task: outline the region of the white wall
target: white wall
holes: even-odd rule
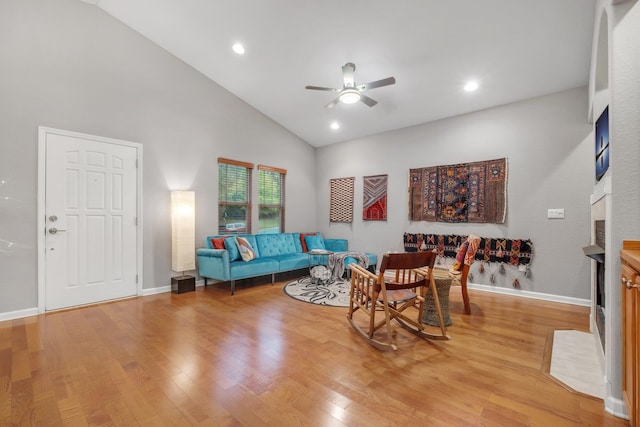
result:
[[[599,0],[596,6],[596,20],[595,31],[599,32],[601,19],[605,19],[608,44],[594,49],[593,54],[599,56],[592,61],[591,75],[597,72],[596,64],[603,57],[608,59],[608,84],[607,99],[602,100],[597,87],[592,88],[591,96],[594,119],[605,105],[609,104],[610,132],[610,169],[611,179],[610,234],[606,240],[612,250],[607,250],[606,315],[606,368],[607,394],[604,405],[608,411],[617,415],[625,413],[622,395],[622,339],[620,335],[621,328],[621,289],[619,282],[621,271],[619,253],[623,240],[640,240],[640,168],[640,73],[640,6],[636,0],[620,2],[615,6],[608,0]]]
[[[143,143],[144,155],[143,197],[144,225],[144,289],[171,284],[169,189],[191,189],[196,191],[197,216],[196,244],[201,247],[205,235],[217,233],[217,157],[224,157],[287,169],[287,231],[315,230],[315,197],[312,190],[315,184],[315,149],[310,146],[193,69],[92,5],[75,0],[2,0],[0,6],[0,240],[0,314],[37,307],[36,197],[37,193],[37,129],[39,125]]]
[[[495,263],[487,267],[485,274],[474,273],[473,282],[490,285],[489,272],[496,271],[496,286],[511,288],[513,279],[517,277],[523,290],[584,299],[590,299],[589,262],[581,250],[590,242],[590,210],[589,199],[595,179],[593,128],[587,121],[588,90],[584,87],[453,118],[377,135],[318,149],[317,164],[317,196],[319,229],[330,237],[348,237],[350,249],[371,251],[381,256],[385,251],[403,250],[403,232],[455,234],[476,234],[481,236],[532,240],[534,247],[531,278],[526,278],[513,267],[508,267],[506,276],[499,274]],[[486,160],[507,157],[509,163],[507,219],[505,224],[452,224],[408,221],[408,173],[411,168]],[[388,173],[388,222],[362,222],[362,176]],[[355,210],[353,224],[329,223],[329,179],[356,176]],[[546,218],[547,208],[565,208],[565,220]]]

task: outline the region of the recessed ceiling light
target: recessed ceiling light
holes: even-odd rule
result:
[[[235,53],[240,54],[240,55],[245,53],[245,49],[243,45],[240,43],[235,43],[232,47]]]
[[[338,122],[332,122],[330,126],[332,128],[330,129],[336,130],[340,128],[340,126]]]
[[[465,91],[470,92],[474,91],[478,89],[478,83],[474,81],[470,81],[465,84],[464,89]]]

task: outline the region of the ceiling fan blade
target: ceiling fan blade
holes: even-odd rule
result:
[[[345,89],[346,88],[351,88],[355,87],[354,73],[355,69],[355,65],[351,63],[346,63],[342,68],[344,84]]]
[[[389,77],[387,78],[368,83],[358,86],[358,90],[362,91],[369,90],[375,88],[391,85],[396,83],[396,81],[394,77]]]
[[[374,99],[368,97],[363,94],[360,94],[360,100],[368,106],[371,107],[375,106],[377,103],[377,101],[373,100]]]
[[[332,108],[339,103],[339,98],[340,97],[336,98],[326,105],[325,104],[325,108]]]
[[[306,87],[305,85],[305,89],[314,90],[318,90],[335,92],[339,92],[341,91],[340,89],[324,87],[312,86],[307,85]]]

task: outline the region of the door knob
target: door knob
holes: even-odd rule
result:
[[[59,232],[64,232],[67,230],[59,229],[53,227],[48,229],[49,233],[53,235]]]
[[[58,217],[56,215],[52,215],[48,217],[49,221],[53,222],[57,221]]]

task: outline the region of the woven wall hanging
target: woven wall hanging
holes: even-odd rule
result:
[[[459,223],[504,223],[506,216],[507,158],[486,161],[410,169],[409,182],[409,221],[423,221]]]
[[[388,175],[378,175],[376,176],[367,176],[363,177],[363,220],[376,221],[386,221],[387,217],[387,189]]]
[[[338,178],[330,180],[330,222],[353,222],[354,191],[354,184],[355,178],[350,177],[348,178]]]

